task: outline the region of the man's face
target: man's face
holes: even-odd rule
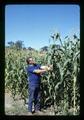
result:
[[[34,58],[29,58],[29,64],[34,64],[36,62],[32,59]]]

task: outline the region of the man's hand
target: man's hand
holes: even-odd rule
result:
[[[46,66],[41,66],[41,69],[48,71],[53,69],[53,65],[50,65]]]
[[[49,70],[52,70],[53,69],[53,65],[48,65]]]

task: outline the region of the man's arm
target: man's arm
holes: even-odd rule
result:
[[[33,72],[39,74],[46,72],[46,70],[42,69],[43,70],[39,69],[36,69],[38,70],[34,70]]]
[[[47,65],[49,66],[41,66],[40,68],[47,71],[52,69],[54,67],[51,65]]]
[[[32,72],[39,74],[43,73],[52,69],[52,65],[48,65],[50,66],[41,66],[40,69],[37,69]]]

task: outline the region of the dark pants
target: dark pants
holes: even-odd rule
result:
[[[28,108],[29,112],[32,112],[32,107],[34,102],[34,110],[36,111],[40,110],[40,86],[29,86],[29,97]]]

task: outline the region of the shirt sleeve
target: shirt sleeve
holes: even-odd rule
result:
[[[34,73],[33,72],[35,68],[33,67],[29,67],[28,70],[28,72]]]
[[[29,72],[32,73],[35,71],[33,70],[40,69],[41,65],[37,64],[35,69],[35,67],[28,67],[27,72],[28,70],[28,74]]]
[[[39,64],[37,66],[39,70],[41,67],[41,65]]]

